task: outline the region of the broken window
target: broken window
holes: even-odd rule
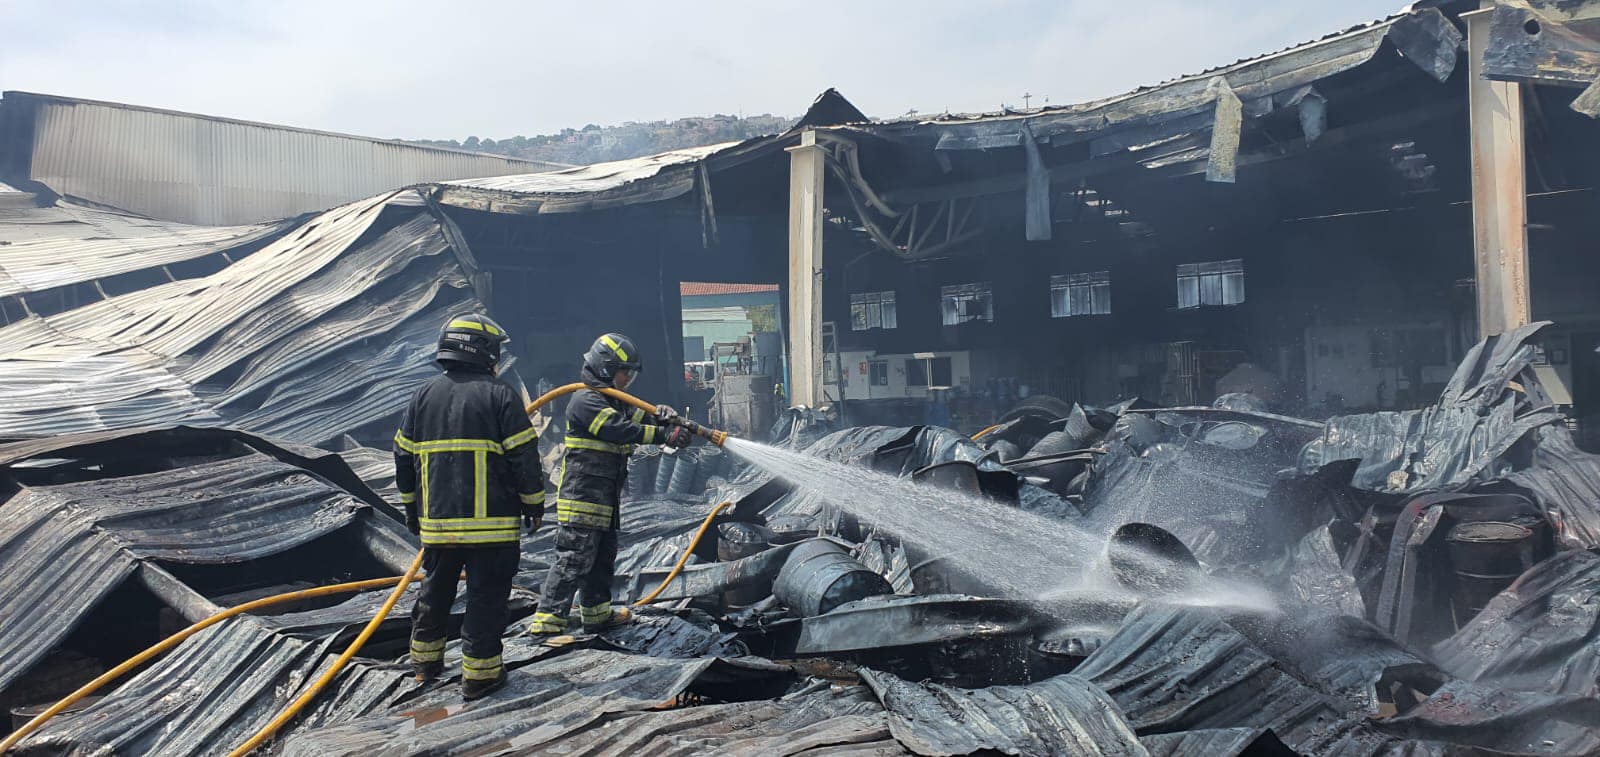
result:
[[[1236,305],[1243,303],[1245,299],[1243,259],[1230,260],[1178,265],[1177,270],[1178,305],[1180,309],[1207,306]]]
[[[1103,315],[1111,313],[1110,296],[1110,276],[1108,271],[1092,272],[1051,276],[1050,286],[1052,318],[1088,315]]]
[[[929,386],[928,371],[931,362],[933,386],[950,386],[952,382],[952,362],[950,357],[939,357],[931,359],[908,358],[905,362],[907,381],[907,386]]]
[[[896,299],[894,290],[878,292],[856,293],[851,295],[852,331],[863,331],[871,329],[897,329]]]
[[[888,362],[879,360],[869,362],[869,383],[873,386],[887,386],[889,382],[888,379]]]
[[[975,321],[993,322],[992,286],[989,281],[969,284],[944,286],[941,290],[942,325],[953,325]]]

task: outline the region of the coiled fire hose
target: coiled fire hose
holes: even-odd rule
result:
[[[404,575],[323,586],[258,599],[230,608],[198,622],[161,641],[85,684],[17,729],[0,743],[0,754],[4,754],[51,719],[104,686],[205,629],[231,617],[278,604],[331,595],[394,586],[393,590],[379,610],[347,648],[321,676],[272,721],[231,753],[228,757],[242,757],[266,742],[314,700],[360,650],[390,613],[421,568],[423,552],[419,551]],[[634,607],[649,604],[677,577],[716,516],[731,503],[723,502],[712,509],[672,570],[651,594],[635,602]],[[530,415],[552,400],[585,388],[583,383],[571,383],[546,393],[527,405],[526,412]],[[729,436],[723,431],[707,428],[687,419],[675,421],[693,433],[720,447]],[[655,413],[656,407],[622,391],[607,387],[597,391],[647,412]]]

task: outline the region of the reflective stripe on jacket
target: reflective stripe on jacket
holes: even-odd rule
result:
[[[517,392],[485,371],[451,369],[429,381],[414,395],[395,438],[396,483],[409,516],[419,522],[424,546],[469,546],[518,542],[521,515],[542,513],[545,495],[536,435]]]

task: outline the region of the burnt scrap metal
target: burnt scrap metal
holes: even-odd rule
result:
[[[1600,116],[1600,4],[1589,0],[1558,2],[1551,0],[1505,0],[1494,4],[1489,24],[1489,39],[1484,60],[1485,78],[1580,88],[1584,90],[1570,105],[1573,110],[1591,117]]]
[[[1520,485],[1598,469],[1599,459],[1568,447],[1540,456],[1553,431],[1527,363],[1534,329],[1481,345],[1436,405],[1416,412],[1406,444],[1448,452],[1402,469],[1439,487],[1389,491],[1390,448],[1346,461],[1329,449],[1357,455],[1376,434],[1335,435],[1395,420],[1345,415],[1324,425],[1242,408],[1158,408],[1132,401],[1097,408],[1033,399],[983,444],[941,427],[870,427],[790,434],[811,457],[857,466],[971,498],[972,517],[1003,518],[1014,509],[1103,535],[1113,546],[1054,569],[1059,592],[1020,597],[953,554],[931,554],[899,537],[894,512],[866,516],[709,447],[634,458],[614,597],[626,602],[658,587],[712,502],[733,499],[688,558],[689,565],[635,624],[553,646],[508,627],[504,659],[512,678],[504,694],[462,706],[456,677],[419,685],[404,666],[406,619],[391,617],[361,660],[271,747],[279,754],[604,752],[838,754],[1453,754],[1465,750],[1565,755],[1600,749],[1600,692],[1594,687],[1596,614],[1584,611],[1600,572],[1594,557],[1562,537],[1566,489]],[[12,585],[0,592],[0,622],[12,624],[1,693],[16,706],[61,695],[43,685],[53,661],[90,657],[89,676],[127,654],[94,633],[111,617],[147,637],[280,587],[395,573],[413,545],[377,492],[392,483],[379,451],[342,442],[337,454],[213,428],[166,428],[41,438],[0,446],[12,515],[1,523]],[[205,754],[228,748],[275,714],[383,599],[373,592],[272,615],[236,617],[192,638],[79,711],[55,719],[21,743],[26,755],[97,749],[130,754]],[[1277,607],[1195,606],[1193,586],[1242,581],[1265,588]],[[552,538],[548,531],[527,540],[512,615],[530,613]],[[999,444],[1084,457],[1056,467],[1000,460]],[[1512,424],[1483,426],[1507,404]]]
[[[237,252],[240,256],[209,275],[167,280],[119,295],[91,299],[52,315],[15,313],[0,334],[0,437],[9,439],[160,424],[225,425],[300,443],[326,443],[350,433],[372,444],[388,438],[398,412],[392,400],[409,392],[429,375],[428,356],[439,324],[451,313],[484,308],[472,283],[477,273],[469,253],[450,242],[449,223],[416,201],[415,191],[398,191],[342,206],[294,223],[235,230],[186,230],[170,224],[144,229],[139,248],[120,256],[119,268],[157,267],[179,255]],[[62,255],[36,274],[19,269],[6,275],[63,283],[115,274],[118,267],[72,267],[73,256]],[[246,256],[239,248],[272,239]]]

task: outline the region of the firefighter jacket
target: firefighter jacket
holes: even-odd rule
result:
[[[565,419],[565,452],[558,475],[557,511],[558,523],[596,529],[615,528],[619,520],[617,509],[630,455],[635,444],[659,444],[664,442],[668,429],[648,422],[652,415],[604,395],[591,387],[575,392],[568,404]],[[583,380],[590,387],[607,386],[585,368]]]
[[[513,544],[519,541],[521,515],[542,514],[545,494],[536,435],[517,392],[486,371],[454,366],[425,384],[413,397],[394,440],[396,484],[410,520],[420,525],[420,539],[425,546],[444,547]]]

